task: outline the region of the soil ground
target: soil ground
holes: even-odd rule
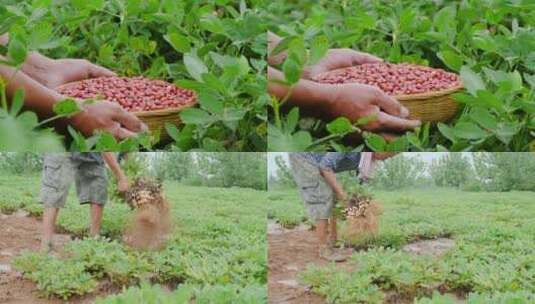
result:
[[[10,215],[0,214],[0,303],[5,304],[26,304],[28,303],[45,304],[66,303],[59,299],[45,299],[40,297],[35,283],[23,278],[21,273],[15,270],[10,266],[13,258],[25,250],[36,251],[40,249],[40,230],[41,224],[40,220],[29,216],[23,211],[18,211]],[[110,293],[107,282],[102,282],[97,291],[82,297],[76,297],[69,299],[68,303],[74,303],[79,304],[92,303],[97,296],[104,296]],[[55,237],[54,243],[55,247],[54,254],[61,254],[63,245],[71,239],[70,235],[60,234]]]
[[[275,223],[268,223],[268,261],[269,265],[268,282],[268,302],[275,304],[301,304],[308,303],[312,304],[325,303],[324,299],[320,296],[312,293],[309,288],[298,283],[297,278],[297,274],[305,270],[308,264],[323,265],[328,265],[329,262],[319,257],[317,247],[315,232],[310,230],[308,226],[303,224],[293,229],[285,229]],[[336,263],[340,267],[348,267],[348,262]],[[349,256],[353,250],[349,249],[345,252]]]
[[[309,287],[299,284],[297,277],[298,273],[304,271],[309,263],[320,266],[329,265],[328,261],[320,258],[317,252],[315,233],[307,225],[302,224],[292,229],[286,229],[271,221],[268,225],[268,261],[269,265],[268,282],[268,300],[270,304],[302,304],[309,303],[314,304],[325,303],[324,298],[311,292]],[[424,254],[428,255],[439,256],[451,249],[455,244],[453,240],[445,238],[419,241],[404,246],[403,250],[416,255]],[[408,299],[400,296],[393,292],[386,292],[387,303],[404,304],[413,303],[413,299]],[[336,266],[348,271],[356,271],[349,262],[336,263]],[[452,294],[461,303],[465,302],[454,294]],[[346,249],[349,257],[353,249]]]

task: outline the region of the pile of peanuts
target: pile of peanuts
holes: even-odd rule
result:
[[[124,77],[99,77],[85,80],[62,87],[58,88],[59,93],[70,97],[83,99],[96,98],[108,100],[120,104],[125,110],[133,112],[142,111],[147,111],[171,108],[175,108],[184,105],[190,104],[196,100],[196,95],[194,91],[181,88],[173,84],[160,80],[155,80],[142,77],[136,77],[132,78]]]
[[[343,212],[346,217],[359,217],[364,216],[364,215],[366,211],[370,206],[371,202],[371,198],[369,197],[361,197],[355,196],[350,199],[349,206],[345,208]]]
[[[318,75],[313,80],[317,82],[331,84],[354,83],[358,83],[376,86],[389,95],[409,95],[429,92],[438,91],[454,87],[460,85],[460,79],[458,75],[439,69],[405,63],[401,64],[382,63],[369,63],[336,70]]]

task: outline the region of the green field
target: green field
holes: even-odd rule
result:
[[[533,192],[477,193],[444,188],[386,191],[373,191],[374,195],[383,205],[385,211],[381,218],[379,235],[365,239],[351,245],[358,249],[349,260],[354,263],[356,271],[348,272],[332,267],[309,267],[300,277],[302,283],[312,286],[314,292],[326,297],[328,303],[382,303],[393,293],[404,299],[414,299],[415,303],[456,303],[452,295],[441,295],[437,292],[456,294],[467,303],[533,303],[535,299],[535,204]],[[304,219],[304,212],[296,190],[275,190],[269,192],[270,207],[269,216],[288,226],[295,225]],[[440,257],[425,255],[412,255],[402,250],[403,246],[414,241],[447,236],[455,241],[455,247]]]
[[[265,192],[241,188],[214,188],[185,186],[171,182],[165,182],[165,193],[172,205],[172,216],[177,226],[170,240],[163,250],[155,252],[138,252],[128,249],[120,243],[120,235],[130,214],[126,206],[116,201],[111,201],[104,211],[103,234],[109,238],[96,240],[88,238],[73,241],[66,245],[64,256],[60,258],[33,253],[26,253],[15,258],[14,267],[23,271],[25,277],[36,282],[43,295],[64,298],[93,291],[98,281],[107,280],[117,287],[131,287],[119,295],[101,299],[101,303],[125,303],[132,299],[171,303],[192,300],[196,303],[266,303],[267,293],[265,286],[267,273],[265,240],[266,226],[264,202]],[[3,194],[0,200],[0,211],[7,213],[23,208],[38,216],[43,210],[37,202],[37,194],[39,190],[39,176],[1,176],[0,181],[0,190]],[[74,189],[71,190],[66,209],[61,210],[58,224],[62,231],[79,236],[86,236],[89,217],[87,206],[80,206],[77,202]]]

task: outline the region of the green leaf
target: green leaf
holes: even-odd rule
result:
[[[497,121],[495,117],[490,114],[488,110],[481,108],[477,107],[472,109],[470,113],[470,117],[477,123],[484,128],[491,130],[492,130],[496,129],[497,125]]]
[[[181,53],[185,53],[189,52],[191,48],[190,45],[191,43],[188,37],[177,32],[171,32],[164,36],[165,40],[177,51]]]
[[[286,118],[286,123],[284,129],[285,133],[292,133],[295,129],[299,121],[299,107],[295,107],[291,109]]]
[[[203,110],[196,108],[186,108],[188,109],[184,109],[180,114],[180,117],[183,122],[187,124],[193,124],[202,125],[209,124],[213,122],[214,122],[214,118],[207,112]]]
[[[280,41],[273,50],[272,50],[270,55],[273,56],[280,54],[282,52],[287,50],[292,42],[294,40],[298,37],[295,36],[287,36]]]
[[[452,142],[455,143],[456,141],[456,137],[453,129],[447,125],[439,122],[437,125],[438,128],[441,134],[443,135]]]
[[[16,36],[14,36],[10,38],[10,39],[8,47],[8,55],[11,60],[13,65],[18,66],[22,65],[26,59],[28,51],[27,46],[23,41]]]
[[[488,134],[477,125],[473,123],[469,122],[459,122],[454,126],[453,131],[456,137],[464,139],[475,140],[481,139],[486,137]]]
[[[505,144],[508,145],[511,141],[514,135],[518,133],[520,129],[520,125],[518,123],[514,122],[502,122],[498,124],[496,131],[496,135],[499,140]]]
[[[116,140],[113,135],[108,132],[105,132],[100,134],[96,143],[96,149],[100,151],[116,151],[118,145]]]
[[[480,76],[467,66],[465,65],[460,69],[460,73],[461,79],[465,88],[466,88],[468,92],[474,96],[477,96],[477,91],[481,90],[485,90],[486,88],[484,83]]]
[[[326,128],[330,134],[346,134],[350,132],[354,129],[349,119],[348,119],[344,117],[339,117],[334,120],[326,125]]]
[[[208,69],[204,63],[198,57],[194,52],[184,54],[183,60],[187,70],[190,75],[196,80],[200,82],[202,82],[202,74],[207,73]]]
[[[329,46],[328,40],[326,36],[325,35],[321,35],[314,38],[315,39],[311,42],[309,59],[308,63],[309,65],[313,65],[315,64],[324,57],[328,50]]]
[[[12,102],[10,111],[10,115],[14,117],[17,116],[24,104],[25,92],[23,89],[17,89],[12,99]]]
[[[438,57],[450,68],[455,71],[459,71],[463,63],[463,59],[458,55],[454,52],[447,50],[445,50],[438,53],[437,54]]]
[[[297,83],[301,78],[303,67],[300,62],[300,60],[295,60],[294,56],[290,57],[290,55],[285,61],[283,64],[283,71],[285,78],[286,82],[290,85],[293,85]]]
[[[72,115],[77,113],[82,110],[81,109],[77,102],[75,100],[71,99],[66,99],[54,104],[53,109],[54,113],[58,115],[67,116]]]
[[[386,143],[385,139],[381,136],[374,133],[366,132],[364,135],[365,142],[366,144],[371,150],[376,151],[386,151]]]
[[[199,103],[203,109],[204,109],[214,114],[222,114],[224,108],[223,103],[217,95],[209,93],[211,92],[202,91],[199,95]]]

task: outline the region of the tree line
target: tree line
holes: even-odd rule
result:
[[[385,161],[377,163],[371,183],[372,187],[388,190],[395,190],[400,188],[437,186],[442,187],[453,187],[468,191],[535,191],[535,153],[511,153],[507,152],[493,153],[482,152],[470,153],[456,153],[452,152],[443,154],[429,163],[424,162],[420,157],[409,153],[402,153]],[[281,156],[277,156],[275,160],[277,168],[277,174],[269,177],[269,187],[295,187],[291,173],[291,169]],[[339,174],[340,179],[344,182],[351,181],[356,181],[354,174]]]
[[[150,153],[129,153],[120,155],[121,164],[127,175],[131,178],[141,175],[150,175],[165,180],[174,180],[189,185],[215,187],[244,187],[262,190],[267,189],[267,166],[265,153],[218,153],[208,152],[190,153],[168,152]],[[4,174],[36,174],[42,170],[43,162],[43,154],[27,152],[2,152],[0,156],[0,171]]]

